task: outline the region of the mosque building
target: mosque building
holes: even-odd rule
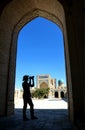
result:
[[[56,79],[57,78],[53,78],[49,75],[51,74],[40,74],[42,75],[37,75],[36,78],[36,87],[39,88],[49,88],[49,98],[62,98],[67,97],[67,88],[64,84],[63,81],[59,86],[55,85],[57,84]]]

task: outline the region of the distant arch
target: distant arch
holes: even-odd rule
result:
[[[55,94],[55,98],[58,98],[58,92],[56,90]]]
[[[64,95],[64,93],[65,92],[61,91],[61,98],[62,98],[66,97]]]
[[[40,85],[40,88],[48,88],[48,84],[44,82],[43,81]]]

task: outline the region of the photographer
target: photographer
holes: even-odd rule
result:
[[[27,102],[30,106],[30,113],[31,119],[36,119],[38,118],[34,116],[34,106],[31,98],[30,87],[33,87],[34,85],[34,76],[30,77],[28,75],[24,75],[26,76],[23,76],[23,81],[22,85],[23,89],[23,104],[24,102],[23,109],[23,119],[24,121],[29,120],[26,116]]]

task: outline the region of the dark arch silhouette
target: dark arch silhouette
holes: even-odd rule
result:
[[[58,98],[58,92],[55,92],[55,97]]]
[[[64,93],[65,92],[61,91],[61,98],[64,98]]]

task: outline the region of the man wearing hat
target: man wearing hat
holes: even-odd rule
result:
[[[31,98],[30,87],[33,87],[34,85],[34,76],[30,77],[28,76],[30,75],[24,75],[23,77],[23,81],[22,85],[23,89],[23,104],[24,102],[23,109],[23,119],[24,121],[29,120],[26,116],[27,102],[30,106],[30,113],[31,119],[36,119],[38,118],[34,116],[34,106]],[[28,80],[29,80],[29,81],[28,82]]]

